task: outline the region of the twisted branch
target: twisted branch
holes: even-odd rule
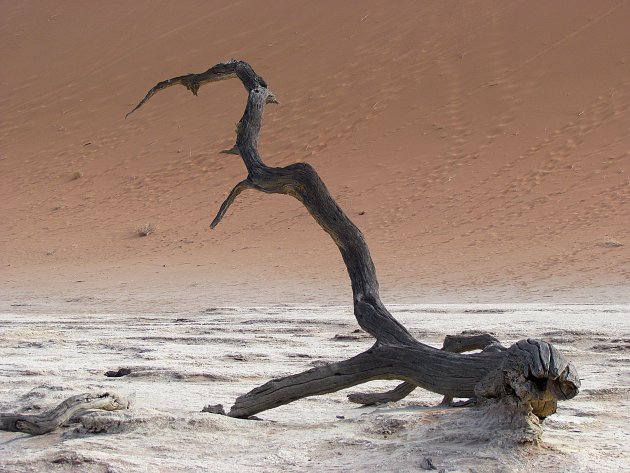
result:
[[[153,95],[162,90],[175,85],[183,85],[196,96],[200,87],[207,83],[238,77],[240,78],[248,92],[254,87],[258,85],[265,87],[267,86],[262,77],[256,75],[249,65],[242,61],[231,60],[225,63],[220,63],[214,66],[202,73],[195,74],[193,73],[168,79],[160,82],[150,89],[143,99],[129,112],[125,115],[125,119],[147,102]]]
[[[129,404],[128,400],[118,395],[108,392],[100,394],[94,394],[86,393],[70,397],[51,410],[35,415],[13,414],[8,414],[4,413],[0,414],[0,430],[15,432],[21,432],[28,433],[32,435],[41,435],[52,431],[69,421],[73,417],[80,415],[88,411],[98,409],[106,410],[110,411],[124,409],[128,408]]]

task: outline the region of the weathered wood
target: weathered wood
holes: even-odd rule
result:
[[[443,350],[455,353],[462,353],[477,350],[485,350],[489,347],[494,347],[498,351],[505,350],[498,339],[487,333],[470,335],[470,334],[463,333],[456,335],[447,335],[443,343],[442,350]]]
[[[482,334],[470,335],[462,333],[458,335],[447,335],[443,343],[442,350],[454,353],[462,353],[475,350],[483,350],[491,346],[493,347],[494,351],[501,351],[506,349],[500,345],[499,340],[489,334]],[[360,392],[348,394],[348,400],[351,402],[367,405],[381,404],[399,401],[413,392],[418,385],[408,382],[403,382],[394,389],[384,393],[366,393]],[[440,403],[442,405],[447,405],[451,404],[453,400],[452,396],[446,395]]]
[[[129,400],[116,394],[107,392],[99,394],[86,393],[73,396],[65,400],[51,410],[38,414],[10,414],[4,413],[0,414],[0,430],[27,433],[34,435],[41,435],[52,431],[67,422],[73,417],[80,415],[88,411],[100,409],[112,411],[129,408]]]
[[[348,360],[318,367],[299,374],[271,381],[238,398],[228,415],[244,417],[305,397],[333,392],[375,379],[399,379],[434,392],[455,397],[470,397],[475,395],[475,387],[478,381],[500,367],[504,356],[494,353],[473,357],[445,352],[415,341],[413,344],[400,345],[376,344],[370,349]]]
[[[249,94],[244,113],[237,126],[235,150],[242,158],[248,173],[246,178],[233,187],[210,226],[215,228],[240,193],[246,189],[290,195],[300,201],[315,220],[331,237],[339,249],[349,274],[353,295],[354,313],[360,327],[375,338],[374,347],[348,360],[315,368],[302,373],[270,381],[238,398],[228,415],[236,417],[246,417],[309,396],[329,393],[375,379],[397,379],[450,397],[510,398],[514,405],[525,406],[519,411],[547,415],[555,406],[550,407],[550,400],[568,398],[576,394],[580,384],[574,368],[552,347],[544,342],[524,340],[503,351],[498,345],[494,349],[475,354],[452,353],[430,347],[419,342],[389,313],[381,301],[375,268],[363,235],[337,204],[312,166],[306,163],[297,163],[282,167],[268,167],[258,154],[258,141],[265,105],[278,102],[264,80],[246,62],[233,60],[212,67],[207,72],[177,77],[158,83],[130,113],[138,109],[158,91],[175,84],[183,85],[195,95],[202,84],[238,76]],[[401,385],[398,394],[408,391],[410,387]]]
[[[418,386],[409,382],[403,382],[391,390],[383,393],[357,392],[351,393],[347,395],[348,401],[355,403],[360,404],[365,406],[383,404],[392,402],[396,402],[401,400],[413,392]]]

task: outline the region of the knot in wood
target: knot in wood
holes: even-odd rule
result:
[[[544,418],[555,412],[558,400],[565,400],[573,398],[579,391],[580,381],[575,368],[564,356],[548,343],[540,340],[529,339],[520,341],[509,347],[506,357],[499,369],[491,373],[474,387],[477,395],[488,398],[510,396],[516,397],[520,403],[530,405],[533,413],[540,418]]]

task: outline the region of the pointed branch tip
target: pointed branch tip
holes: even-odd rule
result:
[[[254,187],[252,183],[247,178],[237,184],[230,192],[228,196],[222,204],[216,216],[210,225],[210,229],[214,229],[220,222],[230,206],[234,201],[239,194],[246,189],[253,189]]]
[[[184,86],[196,96],[200,87],[207,83],[238,77],[248,91],[257,86],[267,88],[267,85],[263,78],[256,74],[248,63],[231,59],[233,60],[217,64],[206,71],[201,73],[193,73],[168,79],[160,82],[150,89],[143,99],[129,112],[125,115],[125,119],[143,105],[156,93],[166,88],[179,84]],[[268,103],[278,103],[276,98],[270,93],[272,100]]]

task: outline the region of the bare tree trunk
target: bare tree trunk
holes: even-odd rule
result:
[[[309,396],[329,393],[375,379],[399,379],[406,383],[395,390],[398,397],[416,386],[451,397],[508,398],[524,412],[532,412],[542,418],[554,412],[557,399],[570,399],[577,394],[580,384],[575,368],[552,346],[540,340],[522,340],[505,350],[486,351],[474,354],[463,354],[436,349],[418,342],[387,310],[381,301],[375,268],[363,235],[339,207],[312,166],[306,163],[296,163],[282,168],[266,166],[259,155],[257,147],[265,104],[278,102],[264,80],[245,62],[235,60],[215,65],[204,73],[177,77],[158,83],[132,111],[136,110],[157,92],[175,84],[183,85],[196,95],[200,85],[238,76],[249,93],[245,111],[237,126],[236,150],[243,160],[249,175],[232,189],[211,225],[216,227],[238,195],[247,188],[269,193],[288,194],[301,202],[316,221],[332,238],[341,253],[351,281],[355,316],[360,327],[375,338],[375,343],[370,349],[347,360],[311,369],[305,372],[271,381],[237,398],[228,415],[236,417],[246,417]]]

